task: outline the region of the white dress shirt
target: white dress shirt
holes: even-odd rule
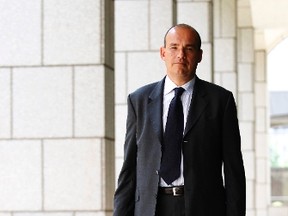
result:
[[[163,122],[163,131],[165,131],[165,128],[167,120],[169,105],[175,94],[174,88],[181,87],[185,89],[185,90],[181,96],[182,106],[183,104],[184,124],[184,130],[187,121],[187,117],[192,97],[193,93],[194,86],[195,80],[195,76],[193,79],[181,86],[177,86],[168,76],[166,76],[165,81],[163,95],[163,114],[162,118]],[[183,155],[182,153],[181,160],[181,170],[180,177],[173,182],[172,181],[171,185],[167,185],[165,181],[161,178],[160,179],[160,184],[158,184],[162,187],[175,186],[179,186],[184,185],[183,166]]]

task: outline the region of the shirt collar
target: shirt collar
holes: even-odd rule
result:
[[[170,92],[174,90],[174,88],[181,87],[183,88],[190,93],[193,90],[195,82],[195,75],[194,78],[183,85],[181,86],[177,86],[167,75],[165,78],[164,91],[164,95],[166,95],[170,93]]]

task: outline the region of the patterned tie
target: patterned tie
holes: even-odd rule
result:
[[[181,88],[175,88],[175,95],[170,104],[168,114],[166,126],[164,136],[163,143],[162,156],[162,160],[160,169],[159,173],[165,182],[169,185],[180,176],[181,154],[182,141],[183,137],[184,121],[183,108],[181,100],[181,96],[185,89]]]

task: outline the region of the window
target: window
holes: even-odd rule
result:
[[[271,198],[272,204],[277,206],[282,205],[288,205],[288,148],[288,125],[286,126],[274,127],[270,128],[270,153],[271,175]]]

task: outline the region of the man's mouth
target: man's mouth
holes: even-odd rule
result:
[[[177,62],[173,64],[182,65],[187,65],[185,63],[181,62]]]

